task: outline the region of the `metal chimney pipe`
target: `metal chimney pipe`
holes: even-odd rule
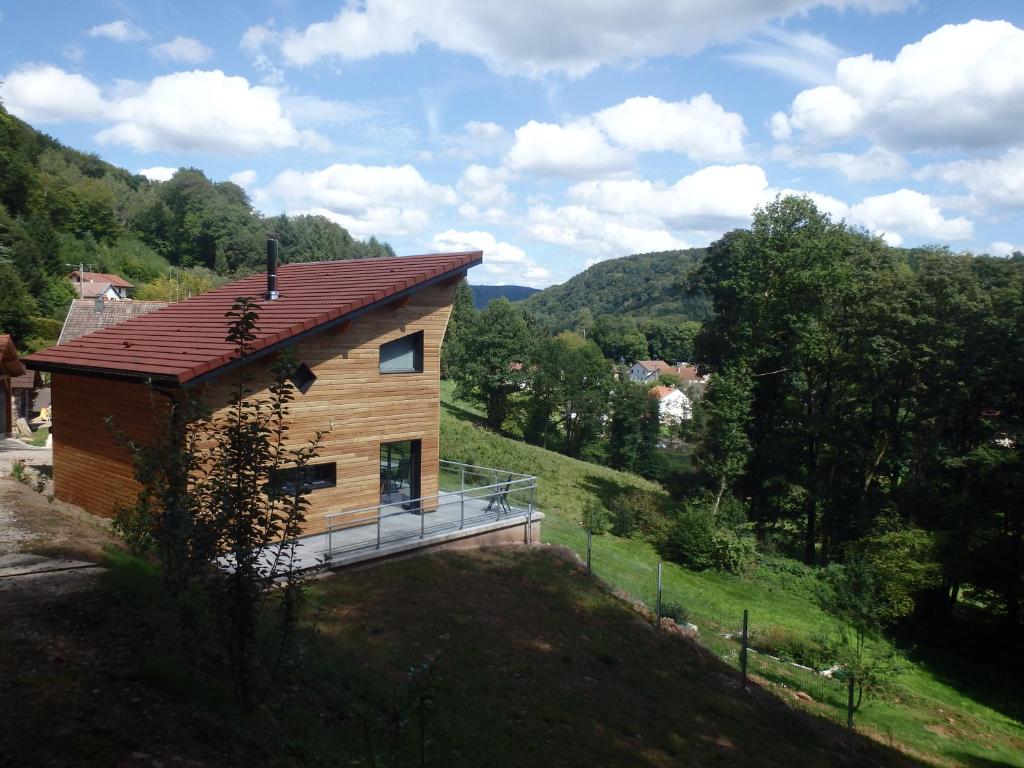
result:
[[[268,301],[276,300],[279,296],[277,289],[277,279],[278,249],[279,245],[276,235],[270,234],[267,239],[267,289],[265,297]]]

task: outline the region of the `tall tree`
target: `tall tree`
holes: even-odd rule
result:
[[[502,297],[491,302],[487,308],[476,315],[468,330],[460,353],[454,362],[452,374],[461,397],[480,404],[484,408],[486,425],[491,429],[500,430],[510,412],[512,396],[524,386],[533,355],[534,340],[522,311]]]

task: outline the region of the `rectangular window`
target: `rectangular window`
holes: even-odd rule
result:
[[[380,348],[380,373],[417,373],[423,371],[423,353],[424,333],[420,331],[383,344]]]
[[[325,463],[323,464],[308,465],[303,468],[290,468],[277,471],[274,477],[273,486],[280,495],[294,495],[301,481],[304,491],[309,491],[336,486],[336,463]]]
[[[421,440],[409,440],[380,444],[380,504],[402,504],[403,508],[411,508],[409,501],[420,498],[420,484]]]

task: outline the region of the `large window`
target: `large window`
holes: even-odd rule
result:
[[[407,509],[413,506],[408,502],[420,498],[420,470],[421,440],[410,440],[380,444],[380,504],[400,504]]]
[[[380,347],[380,373],[384,374],[399,373],[417,373],[423,371],[423,355],[424,333],[420,331],[384,344]]]
[[[323,464],[308,465],[303,468],[290,468],[279,470],[274,474],[272,485],[274,491],[278,494],[284,496],[294,495],[301,484],[304,491],[309,491],[336,486],[336,463],[325,463]]]

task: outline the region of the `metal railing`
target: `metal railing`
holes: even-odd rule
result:
[[[370,548],[378,549],[386,545],[482,525],[517,516],[526,516],[528,543],[532,537],[532,526],[536,502],[536,477],[506,470],[447,461],[440,461],[437,494],[324,515],[327,525],[327,558]]]

